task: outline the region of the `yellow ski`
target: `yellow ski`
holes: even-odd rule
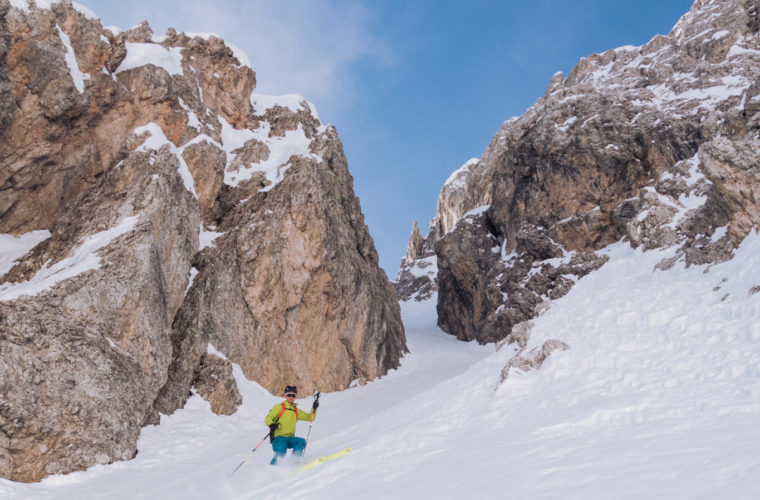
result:
[[[320,457],[299,468],[297,472],[301,472],[318,466],[326,462],[345,455],[349,453],[353,449],[350,447],[346,448],[330,455]]]

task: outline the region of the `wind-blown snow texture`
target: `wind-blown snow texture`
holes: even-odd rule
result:
[[[198,395],[190,399],[185,408],[142,432],[135,459],[26,485],[0,479],[0,497],[8,499],[279,498],[287,487],[287,498],[471,498],[475,497],[560,498],[756,498],[760,487],[760,304],[759,286],[760,236],[754,231],[736,251],[735,259],[721,264],[659,271],[653,267],[673,250],[642,252],[620,242],[601,251],[611,256],[605,267],[581,279],[574,288],[535,321],[529,348],[551,338],[567,342],[571,349],[551,355],[538,372],[514,372],[499,386],[500,371],[513,352],[459,342],[435,328],[435,300],[403,303],[410,352],[399,369],[366,386],[324,395],[306,454],[306,460],[352,446],[351,455],[293,477],[294,465],[269,468],[270,448],[266,442],[231,479],[227,476],[267,431],[262,417],[279,400],[235,372],[245,401],[236,416],[216,417]],[[301,422],[298,433],[305,436],[309,424]],[[310,407],[310,397],[301,406]]]

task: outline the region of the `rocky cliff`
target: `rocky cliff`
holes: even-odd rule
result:
[[[298,384],[302,392],[343,389],[355,380],[368,381],[397,366],[406,346],[396,295],[377,262],[336,129],[321,124],[313,107],[299,96],[270,97],[254,94],[255,75],[242,54],[214,36],[194,36],[171,31],[157,38],[146,23],[127,31],[104,27],[92,13],[76,4],[0,0],[0,354],[0,476],[22,482],[133,457],[141,427],[183,406],[193,387],[220,414],[233,413],[240,401],[230,362],[238,363],[247,377],[278,393],[286,382]]]
[[[553,76],[544,95],[522,116],[505,121],[480,159],[472,160],[452,175],[442,190],[430,232],[403,261],[398,285],[402,298],[418,297],[420,286],[431,286],[437,278],[439,327],[465,341],[524,343],[526,321],[538,314],[548,301],[563,296],[579,278],[605,264],[602,248],[621,239],[644,249],[672,247],[675,252],[659,266],[665,269],[680,261],[688,265],[713,263],[731,258],[732,252],[753,227],[759,226],[760,146],[760,38],[758,34],[760,2],[756,0],[697,0],[668,36],[657,36],[641,47],[626,46],[582,59],[566,78],[561,72]],[[436,276],[424,276],[416,266],[434,259],[438,269]]]

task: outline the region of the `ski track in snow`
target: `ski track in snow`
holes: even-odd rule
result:
[[[760,283],[760,235],[751,234],[728,263],[655,272],[654,265],[673,251],[635,251],[623,243],[606,248],[610,262],[586,277],[535,321],[529,348],[551,338],[569,343],[569,350],[552,354],[538,372],[514,372],[499,386],[500,372],[512,350],[462,343],[435,328],[435,300],[402,304],[410,351],[400,367],[372,384],[322,396],[319,415],[313,426],[304,462],[351,446],[354,450],[348,455],[294,476],[296,463],[270,468],[271,447],[265,442],[230,480],[228,475],[268,431],[262,422],[267,411],[282,399],[243,379],[239,367],[234,368],[245,401],[235,416],[215,417],[201,398],[194,395],[183,409],[142,431],[137,458],[68,475],[53,476],[35,485],[0,480],[0,497],[9,499],[276,498],[476,498],[685,498],[758,498],[760,473],[760,293],[751,293]],[[300,422],[297,434],[306,437],[308,423]],[[304,398],[301,406],[308,409],[312,398]]]

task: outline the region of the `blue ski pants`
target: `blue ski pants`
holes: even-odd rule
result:
[[[299,457],[302,455],[306,445],[305,439],[297,437],[291,437],[279,436],[274,438],[272,445],[275,454],[271,460],[269,465],[276,465],[278,460],[285,456],[287,449],[293,449],[293,455]]]

